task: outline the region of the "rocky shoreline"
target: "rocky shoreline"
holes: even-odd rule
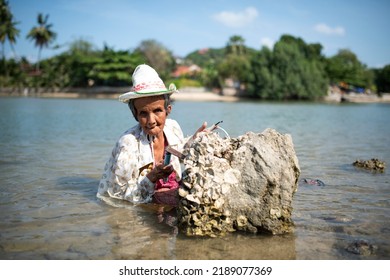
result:
[[[26,90],[22,91],[14,91],[7,89],[0,89],[0,97],[24,97],[47,98],[78,99],[76,98],[89,99],[117,99],[121,93],[128,91],[128,87],[124,88],[112,88],[100,87],[102,88],[86,89],[77,88],[75,89],[70,89],[67,91],[45,91],[41,90],[37,91],[30,91]],[[185,101],[210,101],[233,102],[244,100],[248,100],[247,98],[233,95],[223,95],[206,90],[202,88],[184,88],[178,93],[172,95],[172,100]],[[375,94],[360,94],[354,93],[342,94],[329,92],[327,96],[321,101],[329,103],[339,103],[343,102],[356,103],[390,103],[390,93],[383,94],[379,96]]]
[[[372,94],[366,94],[350,93],[346,94],[334,93],[329,93],[324,99],[325,102],[336,103],[346,102],[347,103],[390,103],[390,94],[387,93],[380,96]]]

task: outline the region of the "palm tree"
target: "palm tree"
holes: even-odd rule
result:
[[[4,0],[0,0],[0,23],[1,21],[0,28],[0,41],[2,45],[2,55],[3,59],[5,58],[4,47],[6,40],[8,40],[14,55],[14,58],[16,55],[15,50],[13,46],[16,42],[16,38],[19,36],[20,30],[15,27],[20,22],[13,21],[13,16],[9,8],[9,6],[8,1]]]
[[[244,46],[245,41],[242,37],[238,35],[234,35],[229,38],[229,42],[227,44],[227,52],[228,54],[241,55],[245,53],[245,44]]]
[[[38,60],[36,68],[37,71],[39,71],[39,65],[41,53],[43,47],[48,47],[51,42],[53,42],[56,37],[57,34],[51,30],[52,24],[47,24],[49,15],[43,16],[40,12],[37,19],[38,21],[38,26],[31,29],[27,36],[28,39],[35,41],[35,46],[39,47],[38,56]]]

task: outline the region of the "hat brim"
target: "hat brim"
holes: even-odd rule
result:
[[[152,92],[145,92],[147,93],[141,92],[128,92],[123,94],[119,96],[119,101],[124,102],[122,103],[127,103],[130,101],[128,100],[135,99],[145,97],[158,96],[162,95],[175,93],[179,91],[175,89],[176,90],[171,90]]]

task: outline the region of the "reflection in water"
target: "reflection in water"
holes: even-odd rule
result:
[[[296,259],[295,248],[295,235],[291,234],[280,236],[247,235],[243,235],[239,233],[234,233],[222,238],[214,238],[196,239],[180,238],[177,242],[176,247],[178,259],[243,259],[277,259]]]
[[[295,234],[279,236],[258,235],[234,233],[221,238],[211,238],[189,237],[184,236],[173,231],[171,225],[157,222],[157,213],[134,208],[125,208],[111,209],[111,214],[107,219],[107,223],[111,228],[111,232],[114,240],[112,244],[112,254],[115,259],[181,259],[185,260],[196,259],[280,259],[295,259]],[[173,213],[171,210],[169,214]]]

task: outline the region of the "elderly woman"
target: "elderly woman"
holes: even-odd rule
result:
[[[123,94],[119,97],[120,101],[127,103],[138,124],[128,130],[119,138],[105,167],[104,173],[100,181],[97,197],[106,201],[108,197],[129,201],[133,203],[148,203],[152,202],[162,204],[175,206],[178,201],[177,191],[181,178],[181,169],[179,159],[173,155],[168,165],[163,163],[166,155],[165,149],[168,145],[178,150],[182,149],[185,142],[181,128],[176,121],[168,118],[172,108],[169,95],[177,91],[173,84],[167,89],[156,71],[148,65],[143,64],[138,66],[135,70],[132,77],[133,83],[132,91]],[[205,129],[205,122],[196,133]]]

